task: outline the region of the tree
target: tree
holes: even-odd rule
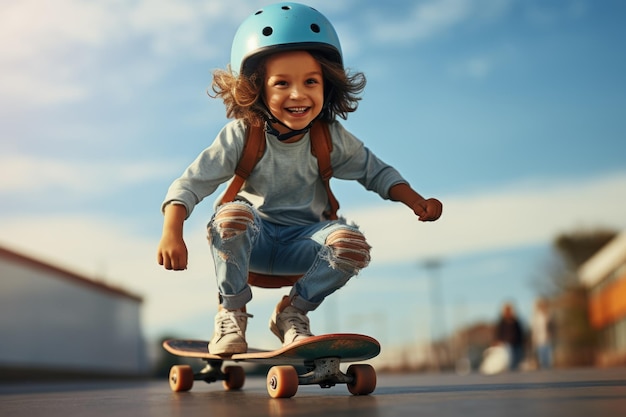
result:
[[[554,244],[565,260],[576,269],[589,259],[617,235],[617,230],[599,229],[597,230],[583,230],[575,231],[569,234],[563,234],[557,237]]]
[[[579,290],[581,285],[577,273],[577,269],[617,235],[617,231],[609,229],[580,229],[558,235],[553,242],[553,255],[547,260],[541,276],[535,278],[535,283],[541,295],[549,297],[554,297],[571,290]]]

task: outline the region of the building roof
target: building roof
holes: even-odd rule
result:
[[[2,259],[22,265],[26,267],[39,270],[45,272],[58,278],[74,282],[75,284],[90,287],[94,290],[111,294],[117,296],[131,299],[140,303],[143,301],[142,297],[131,293],[125,290],[102,283],[78,274],[69,270],[59,267],[9,249],[4,247],[0,246],[0,261]]]
[[[586,287],[592,287],[600,282],[618,268],[626,263],[626,231],[623,231],[603,247],[599,251],[583,264],[582,264],[578,270],[580,280]]]

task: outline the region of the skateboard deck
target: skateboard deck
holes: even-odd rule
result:
[[[245,375],[242,366],[227,366],[221,369],[223,362],[249,362],[273,365],[267,376],[267,387],[269,395],[276,398],[294,396],[299,385],[319,384],[322,388],[328,388],[340,383],[346,383],[350,392],[355,395],[365,395],[374,391],[376,383],[376,376],[374,368],[366,364],[352,364],[344,374],[339,368],[341,363],[363,361],[377,356],[380,351],[380,345],[373,337],[357,334],[344,333],[314,336],[275,350],[250,349],[245,353],[221,356],[208,353],[208,341],[171,339],[163,342],[163,346],[168,352],[179,356],[203,359],[208,364],[201,371],[194,373],[189,365],[175,365],[170,372],[170,387],[175,391],[186,391],[191,389],[194,380],[203,380],[210,383],[221,379],[226,390],[240,389],[244,385]],[[294,366],[303,366],[308,371],[299,375]]]

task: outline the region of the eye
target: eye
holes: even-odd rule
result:
[[[310,78],[306,80],[306,84],[308,85],[312,85],[319,84],[320,81],[318,79],[314,78]]]

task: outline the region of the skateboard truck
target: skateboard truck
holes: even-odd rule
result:
[[[321,388],[329,388],[334,386],[338,383],[350,383],[354,379],[344,374],[340,371],[340,358],[320,358],[310,362],[304,363],[310,371],[309,372],[299,376],[299,385],[306,385],[319,384]]]
[[[207,359],[205,367],[193,375],[195,380],[202,380],[208,383],[215,382],[219,380],[225,380],[226,376],[221,369],[224,360],[219,360]]]

